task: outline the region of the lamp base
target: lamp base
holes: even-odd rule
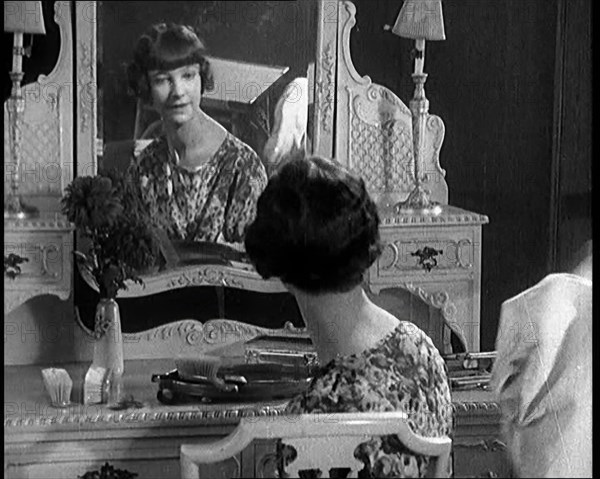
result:
[[[396,213],[406,213],[413,210],[424,210],[433,208],[440,205],[439,203],[429,199],[430,192],[422,187],[421,185],[417,185],[411,192],[405,201],[397,203],[394,208]]]
[[[39,211],[36,207],[24,204],[21,199],[19,195],[15,197],[7,198],[4,207],[4,219],[21,220],[35,218],[39,216]]]

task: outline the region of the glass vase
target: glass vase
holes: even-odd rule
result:
[[[104,298],[99,301],[96,309],[94,333],[95,338],[94,347],[94,353],[92,367],[99,368],[104,368],[105,372],[101,387],[101,403],[118,403],[121,397],[122,379],[124,367],[123,343],[119,308],[115,298]]]

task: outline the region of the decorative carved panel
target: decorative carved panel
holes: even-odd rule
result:
[[[172,358],[180,354],[201,353],[221,348],[234,343],[242,343],[261,335],[282,336],[293,338],[305,338],[309,336],[304,328],[296,328],[289,322],[279,329],[271,329],[227,319],[214,319],[203,323],[193,319],[188,319],[165,324],[139,333],[123,333],[124,353],[126,359],[143,359]],[[94,341],[93,332],[85,326],[77,314],[75,334],[76,345],[81,345],[83,349],[80,353],[83,357],[89,350]]]
[[[403,110],[405,106],[392,101],[391,92],[376,85],[372,85],[367,91],[366,99],[357,94],[352,98],[350,88],[346,87],[350,106],[349,117],[350,134],[348,135],[349,167],[364,178],[370,191],[391,193],[395,191],[410,189],[414,180],[412,150],[412,135],[410,123],[405,116],[411,113]]]
[[[338,19],[339,24],[337,70],[336,133],[335,158],[365,178],[369,191],[377,202],[384,205],[396,203],[406,198],[414,186],[413,125],[411,110],[394,93],[385,87],[373,83],[368,76],[360,76],[353,65],[350,52],[350,33],[355,24],[356,7],[349,1],[340,1]],[[423,143],[423,164],[420,169],[426,176],[425,187],[430,190],[432,200],[447,205],[448,191],[444,172],[439,163],[439,155],[445,132],[443,121],[438,116],[429,115],[425,122],[425,133]]]

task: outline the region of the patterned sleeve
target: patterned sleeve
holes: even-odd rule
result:
[[[235,178],[233,182],[227,207],[223,229],[223,235],[226,241],[232,243],[239,243],[243,242],[246,229],[255,217],[257,200],[267,184],[267,177],[265,168],[258,156],[253,150],[244,145],[237,151],[238,157],[235,162],[234,171]]]

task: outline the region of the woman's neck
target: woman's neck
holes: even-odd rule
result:
[[[317,352],[321,364],[325,364],[339,356],[358,354],[374,346],[398,325],[399,321],[392,315],[381,309],[370,301],[361,287],[357,286],[349,292],[317,294],[311,294],[292,289],[301,313]]]
[[[170,148],[176,151],[180,158],[185,158],[188,153],[201,150],[209,144],[211,135],[206,134],[215,128],[212,119],[200,110],[195,118],[182,124],[165,123],[165,131]]]

